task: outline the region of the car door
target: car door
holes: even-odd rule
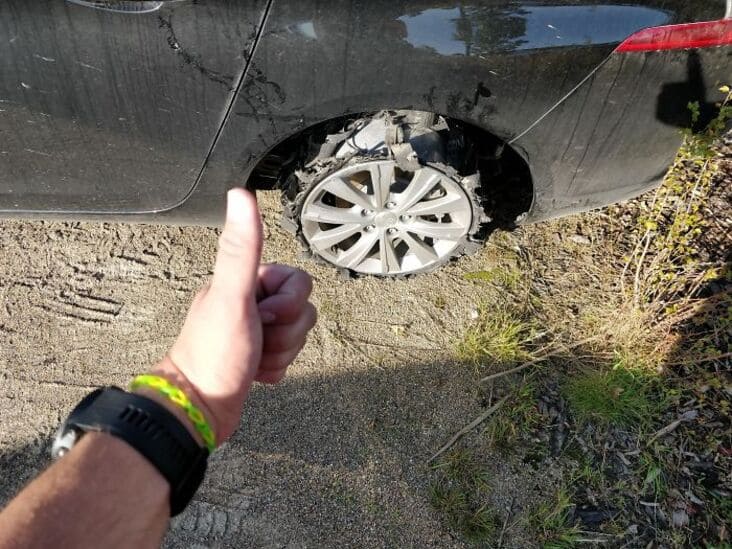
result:
[[[136,213],[166,210],[181,202],[193,188],[244,71],[265,11],[265,0],[183,0],[163,1],[1,0],[0,9],[0,212]]]

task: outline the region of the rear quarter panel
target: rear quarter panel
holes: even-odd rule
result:
[[[569,97],[554,109],[532,129],[513,143],[529,160],[534,184],[534,204],[524,222],[531,222],[588,210],[638,195],[662,181],[682,140],[680,128],[691,127],[689,102],[698,101],[702,112],[707,118],[714,113],[715,103],[723,98],[718,88],[732,79],[732,47],[716,47],[707,49],[614,54]]]

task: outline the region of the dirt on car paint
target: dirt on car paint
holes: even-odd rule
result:
[[[491,248],[432,274],[406,280],[344,279],[335,271],[300,259],[295,240],[278,226],[280,208],[275,193],[260,194],[265,223],[265,260],[291,263],[309,270],[315,278],[314,301],[320,310],[320,321],[286,381],[277,387],[256,387],[248,403],[240,431],[212,457],[208,478],[190,508],[173,522],[165,546],[332,547],[460,547],[465,544],[452,536],[430,504],[428,458],[455,432],[483,410],[474,380],[453,357],[456,342],[481,298],[479,287],[465,282],[463,272],[484,268],[491,255]],[[93,387],[109,384],[123,385],[163,355],[175,337],[192,296],[211,274],[217,239],[216,229],[76,223],[15,222],[0,223],[0,491],[2,504],[47,464],[50,435],[77,401]],[[525,474],[525,466],[495,460],[495,508],[526,505],[551,488],[545,472]],[[517,526],[504,546],[528,546]]]

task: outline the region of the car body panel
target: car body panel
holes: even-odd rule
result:
[[[514,141],[513,145],[528,158],[534,184],[534,203],[524,222],[533,222],[595,208],[638,195],[659,183],[665,175],[682,140],[680,128],[691,128],[690,102],[699,102],[702,118],[707,120],[714,109],[714,103],[723,97],[717,89],[732,77],[732,47],[717,47],[694,50],[675,50],[614,54],[564,101],[544,117],[536,126]]]
[[[610,163],[598,163],[592,175],[573,176],[578,167],[566,161],[563,144],[586,162],[597,158],[597,144],[621,139],[627,124],[610,115],[599,116],[585,107],[580,124],[559,135],[557,116],[570,118],[588,104],[602,111],[607,89],[598,83],[612,71],[619,54],[612,54],[618,43],[637,30],[653,25],[717,19],[725,15],[725,0],[594,0],[551,1],[479,0],[466,4],[440,0],[392,1],[383,0],[338,2],[273,0],[254,53],[198,181],[192,189],[189,176],[176,187],[177,206],[157,206],[146,211],[117,209],[112,215],[115,219],[177,223],[214,224],[221,222],[224,191],[234,185],[246,185],[255,166],[275,145],[312,125],[343,115],[389,108],[432,111],[473,124],[510,143],[526,158],[534,178],[535,205],[524,220],[537,220],[552,216],[552,207],[561,212],[579,211],[624,197],[648,186],[647,167],[638,168],[642,183],[625,183],[612,175]],[[620,78],[614,87],[613,112],[637,120],[655,115],[657,94],[633,95],[633,80]],[[110,219],[95,211],[65,213],[58,211],[8,211],[8,197],[0,193],[2,216]],[[653,171],[666,164],[678,140],[678,128],[669,126],[672,133],[647,150]],[[658,91],[678,80],[679,72],[644,69],[645,88]],[[238,3],[210,1],[169,6],[168,10],[206,9]],[[172,185],[169,173],[137,178],[138,185]],[[100,193],[112,182],[104,180],[96,190]],[[186,163],[187,174],[194,174],[193,163]],[[617,143],[614,155],[624,152]]]
[[[200,2],[174,2],[149,13],[110,12],[56,0],[3,0],[0,4],[0,42],[4,43],[0,68],[0,209],[119,213],[167,209],[179,203],[194,186],[246,65],[266,4],[263,0]]]

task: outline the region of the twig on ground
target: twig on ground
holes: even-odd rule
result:
[[[481,383],[518,372],[558,355],[565,351],[576,348],[599,338],[599,334],[594,336],[589,337],[567,347],[562,347],[546,353],[514,368],[486,376],[480,380]]]
[[[507,511],[506,517],[503,524],[497,544],[498,549],[500,549],[502,546],[504,536],[507,529],[508,523],[514,508],[515,500],[515,496],[511,499],[511,503]]]
[[[722,354],[715,356],[710,356],[698,359],[692,359],[684,361],[674,362],[665,364],[664,366],[680,366],[701,363],[714,361],[732,357],[732,351],[727,353]]]
[[[661,437],[668,435],[676,429],[683,423],[693,421],[698,416],[698,412],[694,410],[690,410],[681,415],[679,418],[656,432],[649,440],[646,444],[649,446],[656,440]]]
[[[613,539],[611,538],[578,538],[574,540],[577,543],[600,543],[604,544],[613,541]]]
[[[442,349],[437,347],[433,348],[403,345],[394,345],[374,342],[363,339],[352,337],[352,340],[365,345],[393,349],[397,349],[401,350],[403,349],[415,351],[421,351],[433,353],[441,351]]]
[[[649,440],[647,444],[649,446],[657,439],[673,432],[683,421],[682,419],[677,419],[668,425],[664,427],[655,433]]]
[[[646,241],[643,251],[637,263],[634,279],[633,291],[634,301],[635,307],[639,306],[640,302],[640,280],[642,271],[643,263],[647,254],[652,240],[650,232],[647,232]]]
[[[426,461],[429,463],[433,461],[456,443],[459,439],[477,426],[498,410],[508,399],[510,395],[506,395],[474,420],[459,431],[439,450],[430,458]]]

